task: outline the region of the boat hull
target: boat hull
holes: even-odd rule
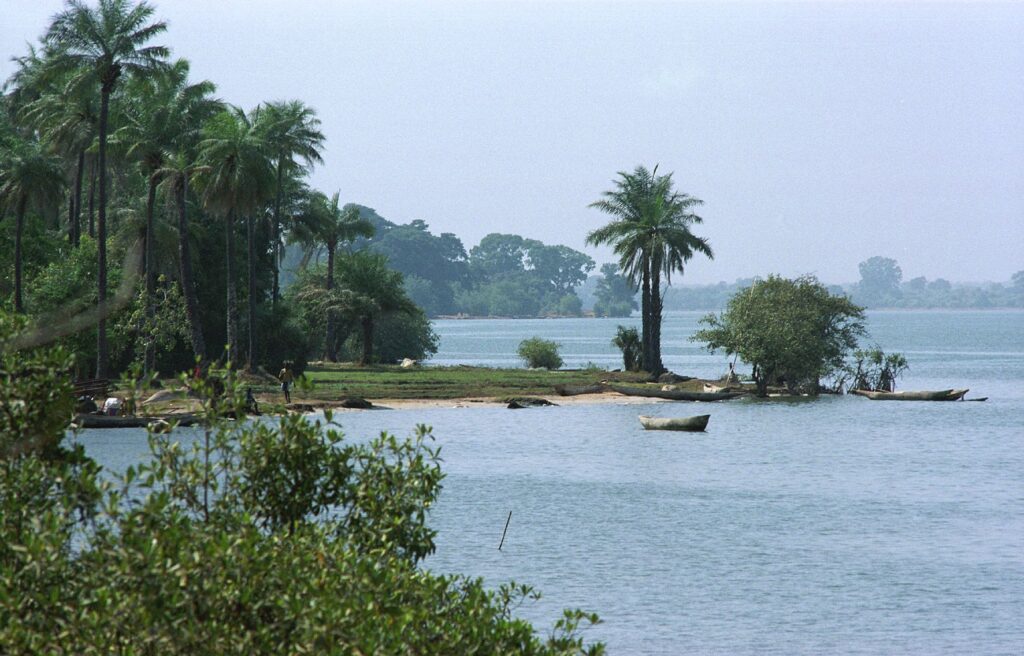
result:
[[[697,401],[708,402],[729,400],[746,395],[742,392],[691,392],[676,390],[649,389],[636,387],[617,385],[608,386],[614,391],[624,395],[653,398],[658,398],[677,401]]]
[[[710,415],[702,415],[689,417],[673,418],[649,417],[651,416],[639,415],[639,420],[644,429],[649,430],[664,430],[694,432],[701,432],[705,430],[709,421]]]
[[[948,389],[948,390],[928,391],[884,392],[860,390],[853,390],[851,393],[873,400],[916,401],[956,401],[962,399],[969,389]]]

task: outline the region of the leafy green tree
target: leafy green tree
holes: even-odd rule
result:
[[[14,307],[16,312],[24,313],[22,243],[27,210],[31,203],[41,208],[53,202],[58,197],[64,185],[63,171],[57,158],[47,153],[36,140],[24,140],[9,151],[0,153],[0,205],[13,207],[15,217],[14,262]]]
[[[737,355],[752,366],[758,396],[766,396],[770,385],[783,382],[791,392],[802,391],[818,394],[820,379],[843,367],[846,355],[857,347],[857,340],[865,333],[863,308],[853,304],[846,296],[833,296],[814,276],[805,276],[792,280],[771,275],[732,297],[725,311],[719,315],[709,314],[700,321],[708,327],[697,332],[690,340],[704,342],[710,351],[723,350],[729,355]]]
[[[902,279],[902,271],[895,259],[875,256],[858,264],[861,279],[857,288],[858,298],[868,305],[892,305],[901,295],[899,286]]]
[[[585,281],[588,275],[595,267],[594,261],[588,256],[578,251],[562,245],[556,245],[550,246],[528,240],[527,263],[534,273],[544,280],[557,293],[563,295],[573,293],[573,289]]]
[[[633,310],[640,309],[635,298],[636,290],[626,277],[621,275],[616,264],[606,263],[600,268],[602,278],[598,281],[597,288],[595,292],[596,300],[594,307],[595,316],[622,317],[629,317]]]
[[[201,176],[204,202],[208,208],[225,218],[225,247],[227,318],[227,345],[229,360],[238,362],[237,297],[234,266],[234,249],[235,222],[238,216],[246,217],[249,272],[248,326],[249,340],[247,367],[253,368],[256,349],[256,330],[255,319],[256,307],[254,214],[273,193],[274,172],[266,140],[255,124],[242,110],[236,108],[219,114],[207,121],[203,129],[204,140],[200,143],[199,163],[203,167]]]
[[[530,368],[545,368],[551,370],[559,369],[563,365],[563,361],[558,351],[560,345],[553,341],[540,338],[536,336],[522,341],[518,346],[517,353]]]
[[[279,284],[281,207],[285,191],[286,175],[297,166],[296,159],[302,160],[307,168],[322,162],[321,150],[325,140],[315,111],[298,100],[283,102],[270,102],[257,110],[255,121],[263,134],[275,163],[276,182],[274,206],[271,229],[271,240],[273,255],[273,272],[272,303],[276,304],[279,298]]]
[[[152,38],[165,31],[167,25],[162,22],[148,23],[154,11],[145,1],[133,4],[127,0],[99,0],[96,9],[79,0],[68,0],[67,9],[55,16],[45,37],[45,42],[54,54],[54,66],[83,80],[92,79],[100,87],[100,108],[98,124],[98,155],[99,189],[97,235],[99,264],[98,271],[98,300],[101,307],[106,304],[107,274],[106,250],[107,230],[107,151],[110,98],[123,74],[146,75],[163,68],[169,53],[167,47],[146,45]],[[97,377],[106,378],[108,366],[108,349],[105,317],[101,316],[98,326],[97,361]]]
[[[619,258],[620,267],[641,291],[643,357],[642,364],[644,370],[657,374],[663,371],[660,340],[663,298],[661,288],[661,275],[669,285],[673,271],[682,272],[686,263],[697,253],[714,258],[708,241],[691,233],[690,226],[704,222],[692,210],[704,201],[674,190],[672,174],[658,176],[656,166],[652,172],[639,165],[632,173],[620,172],[614,190],[604,192],[604,198],[589,205],[614,217],[611,223],[591,232],[587,237],[587,244],[611,244]]]

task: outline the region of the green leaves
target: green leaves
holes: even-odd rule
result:
[[[856,348],[858,338],[864,334],[864,311],[844,296],[833,296],[814,276],[805,276],[792,280],[770,275],[733,296],[725,312],[718,316],[708,315],[700,321],[709,327],[695,334],[690,340],[705,342],[709,350],[723,349],[730,355],[735,354],[754,367],[754,377],[760,395],[765,396],[769,385],[784,384],[790,392],[802,391],[817,394],[820,379],[843,366],[846,354]]]

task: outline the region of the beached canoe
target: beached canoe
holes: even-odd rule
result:
[[[914,401],[954,401],[959,400],[970,390],[966,389],[946,389],[948,390],[926,391],[882,392],[878,391],[856,390],[851,391],[852,394],[860,395],[872,400],[891,400]]]
[[[191,426],[199,419],[193,414],[171,414],[159,416],[112,416],[92,414],[76,414],[73,420],[74,424],[80,428],[137,428],[144,427],[161,422],[168,424],[176,421],[179,426]]]
[[[678,390],[664,390],[653,387],[640,387],[617,385],[608,386],[614,391],[625,395],[681,401],[701,401],[705,402],[729,400],[746,395],[742,392],[690,392]]]
[[[574,396],[588,394],[602,393],[607,391],[607,386],[598,382],[597,384],[585,385],[555,385],[554,388],[557,394],[561,396]]]
[[[710,415],[702,415],[689,417],[669,418],[654,417],[642,415],[638,417],[645,430],[670,430],[679,431],[700,432],[705,430],[709,421]]]

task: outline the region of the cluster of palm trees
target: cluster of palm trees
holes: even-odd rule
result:
[[[339,243],[372,233],[372,227],[351,211],[339,209],[337,193],[331,200],[308,188],[302,178],[320,161],[324,140],[315,112],[300,101],[269,102],[247,112],[216,99],[214,83],[190,80],[187,60],[171,60],[168,48],[153,43],[166,29],[166,23],[153,20],[154,8],[145,1],[98,0],[96,5],[69,0],[64,11],[54,17],[39,46],[20,58],[0,100],[0,216],[11,213],[16,217],[14,310],[25,313],[22,272],[22,235],[27,213],[34,208],[39,215],[56,216],[53,207],[67,207],[66,232],[70,248],[77,247],[85,231],[96,240],[98,307],[96,377],[105,378],[109,374],[107,252],[112,188],[123,196],[145,188],[144,223],[136,227],[144,240],[145,316],[152,320],[160,254],[155,248],[161,232],[177,228],[177,281],[181,288],[192,351],[204,362],[212,355],[203,334],[190,241],[190,212],[200,211],[223,221],[227,358],[241,363],[235,234],[244,223],[248,270],[245,364],[254,367],[257,348],[258,259],[270,253],[273,271],[269,302],[274,307],[281,298],[278,270],[286,220],[294,227],[294,239],[326,245],[331,258],[326,286],[333,286],[333,257]],[[146,370],[154,370],[154,346],[147,342],[143,359]],[[159,206],[176,220],[158,221]],[[336,327],[329,316],[328,332]]]
[[[590,206],[613,216],[613,221],[587,235],[587,243],[594,245],[609,244],[619,258],[619,266],[641,293],[642,332],[641,339],[640,369],[659,375],[665,371],[661,355],[661,329],[664,292],[661,281],[668,285],[674,272],[682,274],[685,264],[697,253],[713,258],[713,252],[707,240],[691,233],[691,227],[704,221],[692,211],[703,202],[687,194],[675,191],[671,173],[659,176],[656,165],[652,171],[640,165],[631,172],[619,172],[614,189],[603,193],[603,198]]]

